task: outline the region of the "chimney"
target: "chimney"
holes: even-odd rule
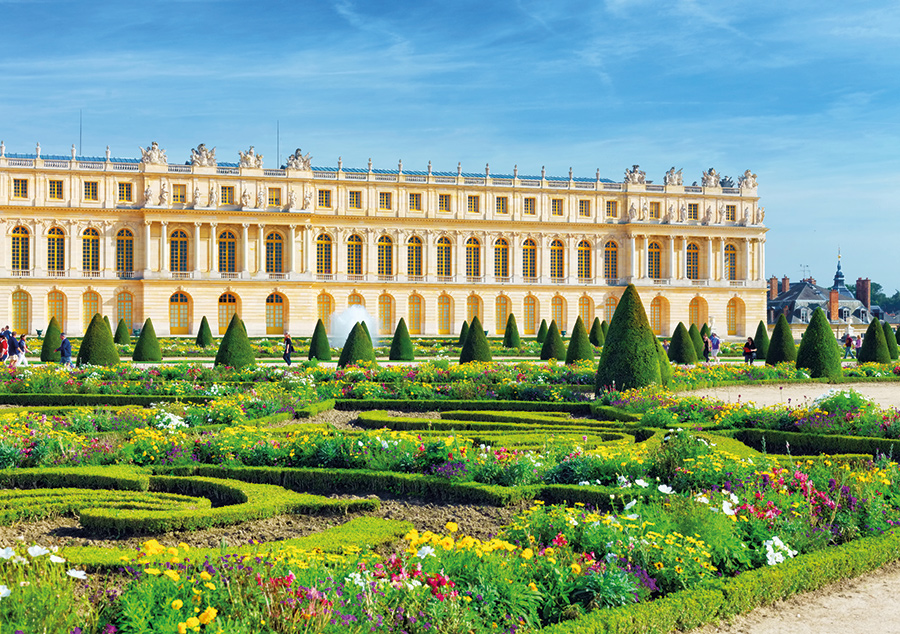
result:
[[[856,282],[856,298],[865,305],[866,309],[869,310],[871,305],[871,289],[870,291],[871,282],[869,278],[858,278]]]
[[[778,282],[777,277],[773,276],[768,280],[769,288],[769,299],[772,300],[776,299],[779,293]]]
[[[835,289],[831,289],[829,293],[829,301],[828,308],[829,320],[834,321],[838,320],[839,316],[839,292]]]
[[[784,276],[781,281],[781,291],[782,293],[786,292],[790,290],[790,282],[788,277]]]

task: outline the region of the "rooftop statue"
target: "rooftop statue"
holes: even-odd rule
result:
[[[679,169],[676,173],[674,166],[666,172],[664,179],[664,184],[667,185],[681,186],[683,183],[682,169]]]
[[[240,167],[245,168],[263,168],[263,155],[255,153],[254,146],[251,146],[247,152],[239,152],[240,160]]]
[[[739,187],[742,189],[752,189],[757,187],[757,174],[752,173],[748,168],[744,173],[743,176],[739,177]]]
[[[624,183],[631,184],[642,184],[646,183],[646,176],[645,172],[640,170],[638,165],[633,165],[632,169],[630,170],[626,168],[624,178]]]
[[[702,173],[702,187],[720,187],[720,177],[714,168],[710,167],[708,171]]]
[[[166,165],[167,163],[166,151],[161,149],[160,148],[157,142],[154,141],[148,148],[141,148],[142,156],[140,163],[158,165]]]
[[[215,155],[215,146],[211,151],[206,148],[205,144],[201,143],[196,148],[191,150],[191,155],[190,164],[194,166],[217,166],[217,161]]]
[[[720,186],[724,188],[733,188],[735,185],[734,181],[731,177],[727,176],[722,176],[720,179]]]
[[[311,169],[311,158],[310,154],[303,155],[301,149],[297,148],[295,152],[287,157],[287,168],[295,170],[307,170]]]

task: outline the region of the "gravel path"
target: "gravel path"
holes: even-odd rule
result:
[[[759,406],[766,406],[783,403],[800,406],[813,400],[833,388],[842,389],[853,389],[873,399],[883,407],[900,408],[900,383],[890,382],[886,383],[844,383],[834,386],[817,383],[785,384],[780,386],[771,384],[733,386],[698,390],[683,393],[698,396],[705,396],[727,402],[752,402]]]

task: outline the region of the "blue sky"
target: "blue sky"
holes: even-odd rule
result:
[[[533,173],[594,175],[621,180],[624,169],[637,162],[658,183],[669,166],[681,167],[689,184],[710,166],[735,178],[748,167],[757,173],[768,226],[766,274],[799,278],[804,264],[821,283],[832,277],[839,246],[848,281],[867,276],[892,291],[899,287],[897,194],[900,183],[900,2],[728,2],[627,0],[415,3],[370,1],[262,3],[183,0],[178,2],[59,2],[0,0],[5,55],[0,58],[0,134],[9,152],[31,152],[39,140],[45,153],[65,154],[78,139],[79,110],[83,110],[83,154],[100,155],[109,144],[115,156],[139,157],[138,147],[157,139],[173,162],[182,162],[200,141],[217,148],[219,160],[232,160],[252,143],[275,166],[277,120],[281,125],[281,157],[298,146],[312,153],[314,165],[364,166],[371,156],[375,167],[424,169],[430,159],[436,169],[482,171],[488,162],[493,172]]]

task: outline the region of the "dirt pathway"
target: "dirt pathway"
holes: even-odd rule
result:
[[[900,382],[891,383],[845,383],[835,386],[817,383],[810,383],[775,385],[769,384],[732,386],[699,390],[683,393],[698,396],[705,396],[727,402],[752,402],[760,407],[782,403],[800,406],[810,402],[831,389],[853,389],[873,399],[883,407],[900,408]]]

